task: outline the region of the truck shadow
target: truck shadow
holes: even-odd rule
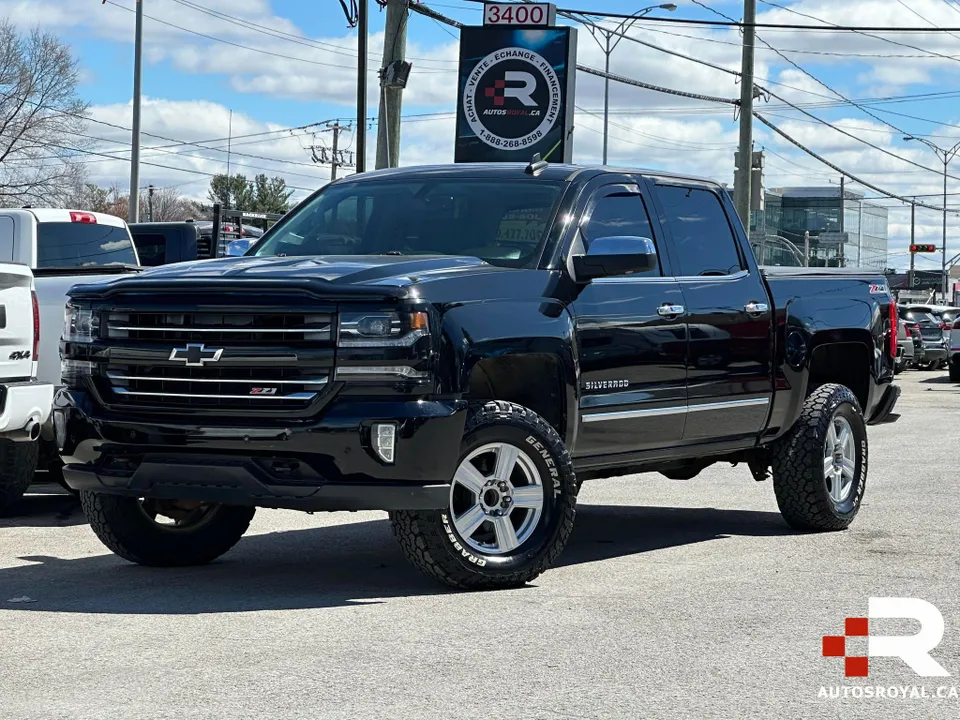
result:
[[[333,607],[382,603],[398,597],[455,593],[421,575],[401,556],[386,520],[377,520],[248,536],[220,560],[206,567],[174,569],[140,568],[110,554],[67,559],[25,554],[17,558],[30,564],[0,570],[0,610],[121,614],[194,614]],[[766,537],[792,533],[777,513],[707,509],[584,505],[580,509],[574,533],[559,563],[560,567],[598,561],[738,535]],[[9,600],[25,597],[31,599],[14,604]]]
[[[9,527],[60,527],[84,524],[87,522],[80,505],[79,499],[67,493],[58,487],[34,487],[19,502],[0,515],[0,528]]]

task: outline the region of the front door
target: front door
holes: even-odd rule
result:
[[[671,275],[668,259],[650,222],[649,203],[638,185],[612,185],[599,189],[588,206],[578,239],[584,250],[599,237],[628,236],[651,238],[658,246],[659,268],[642,274],[598,279],[581,287],[572,305],[580,357],[580,428],[573,455],[582,458],[676,446],[682,438],[686,405],[686,341],[681,289]]]
[[[738,242],[722,199],[711,186],[688,183],[674,184],[657,181],[656,193],[665,234],[671,238],[679,283],[686,308],[689,340],[687,362],[688,413],[683,438],[684,444],[721,440],[738,441],[755,437],[764,428],[772,396],[772,314],[765,285],[755,264],[748,261],[745,248]]]

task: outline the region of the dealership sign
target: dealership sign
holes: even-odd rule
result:
[[[575,31],[568,27],[529,28],[491,24],[483,27],[466,27],[461,30],[457,135],[455,149],[455,162],[527,162],[538,152],[545,161],[570,162],[572,158],[573,100],[575,73]]]

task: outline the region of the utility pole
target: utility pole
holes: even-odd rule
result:
[[[810,235],[809,231],[804,231],[804,266],[809,268],[810,244]]]
[[[839,219],[840,243],[839,252],[839,267],[845,267],[845,252],[846,238],[844,237],[845,217],[845,176],[841,175],[840,182],[840,202]]]
[[[153,207],[154,187],[152,184],[148,186],[148,217],[150,222],[153,222],[154,218]]]
[[[741,77],[739,152],[739,164],[735,186],[735,204],[743,224],[749,234],[751,199],[752,152],[753,148],[752,133],[754,81],[754,60],[756,0],[744,0],[743,35]]]
[[[908,288],[912,293],[914,286],[915,253],[910,251],[910,267],[908,277]],[[915,242],[915,201],[911,203],[911,213],[910,242],[912,248]]]
[[[136,6],[133,104],[133,112],[131,142],[130,190],[128,208],[128,222],[133,223],[137,222],[139,217],[139,182],[140,148],[141,100],[142,46],[143,0],[137,0]]]
[[[358,0],[357,20],[358,38],[357,116],[356,137],[356,173],[365,172],[366,146],[366,134],[367,106],[366,99],[367,89],[368,31],[367,26],[368,0]]]
[[[380,74],[380,92],[376,157],[376,168],[397,167],[399,158],[400,134],[400,124],[403,84],[397,85],[387,77],[388,69],[396,69],[404,64],[409,9],[407,0],[387,0],[382,64]]]
[[[332,128],[333,137],[332,142],[331,173],[331,182],[337,179],[337,170],[339,163],[338,153],[339,135],[341,128],[339,122],[335,122]]]

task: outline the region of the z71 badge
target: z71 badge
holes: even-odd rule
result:
[[[585,390],[598,390],[618,388],[626,388],[630,385],[628,380],[604,380],[602,381],[587,381],[585,385]]]
[[[886,294],[889,292],[888,288],[886,284],[871,284],[869,289],[870,294]]]

